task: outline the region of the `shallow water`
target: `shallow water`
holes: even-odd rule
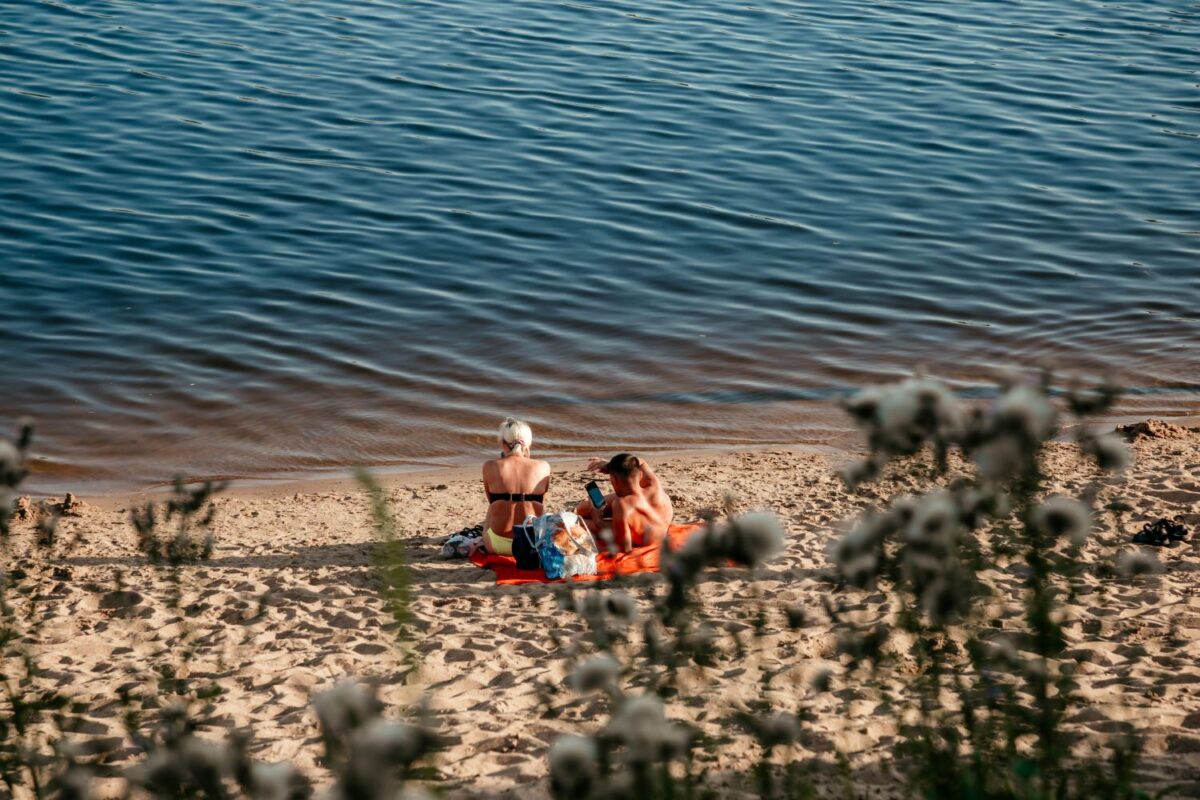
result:
[[[1134,390],[1128,413],[1176,413],[1200,407],[1200,91],[1200,9],[1195,3],[993,2],[580,3],[465,0],[459,2],[253,3],[11,2],[0,20],[0,338],[0,417],[38,416],[41,485],[149,482],[175,473],[274,475],[350,464],[457,464],[491,450],[494,425],[507,412],[530,418],[544,454],[824,441],[846,425],[828,401],[850,386],[925,368],[971,389],[1000,364],[1052,362],[1088,372],[1113,367]]]

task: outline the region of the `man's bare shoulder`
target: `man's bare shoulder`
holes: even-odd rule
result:
[[[614,514],[626,517],[638,512],[641,510],[641,499],[635,495],[629,495],[627,496],[614,496],[612,503]]]

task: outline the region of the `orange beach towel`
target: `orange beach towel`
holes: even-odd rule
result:
[[[630,553],[610,554],[602,551],[597,557],[597,574],[576,576],[570,579],[574,581],[591,581],[608,580],[615,576],[658,571],[661,548],[661,543],[633,549]],[[490,554],[481,549],[471,555],[470,560],[478,566],[491,569],[495,572],[497,585],[517,585],[535,583],[563,582],[562,579],[550,581],[541,570],[521,570],[516,567],[515,557],[511,556]],[[672,549],[678,549],[693,534],[702,529],[702,524],[695,523],[684,525],[671,525],[666,538]]]

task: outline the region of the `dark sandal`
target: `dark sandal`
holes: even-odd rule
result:
[[[1177,516],[1167,523],[1167,534],[1169,539],[1173,541],[1184,541],[1188,539],[1189,533],[1181,518]]]
[[[1159,547],[1168,546],[1188,539],[1188,530],[1181,522],[1177,516],[1174,520],[1168,520],[1164,518],[1160,518],[1145,525],[1142,531],[1132,537],[1133,543],[1150,545]]]

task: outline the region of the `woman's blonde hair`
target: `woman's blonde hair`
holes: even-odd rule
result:
[[[508,416],[500,425],[498,432],[500,441],[512,451],[527,456],[529,455],[533,437],[530,426],[523,421]]]

